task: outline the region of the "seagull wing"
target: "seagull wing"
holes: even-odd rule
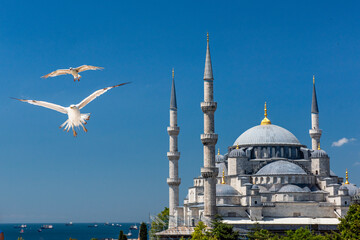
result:
[[[77,72],[82,72],[88,70],[99,70],[103,69],[103,67],[99,67],[87,65],[83,65],[81,66],[76,68]]]
[[[31,104],[44,107],[50,109],[66,114],[68,113],[68,112],[65,107],[63,107],[59,105],[43,101],[31,100],[22,99],[12,98],[14,99]]]
[[[109,90],[113,88],[118,87],[129,83],[131,82],[126,82],[128,83],[124,83],[109,87],[104,88],[96,91],[80,102],[77,106],[80,110],[81,109],[96,98],[105,93]]]
[[[44,76],[41,77],[44,78],[53,77],[66,74],[71,74],[71,71],[68,69],[59,69],[57,70],[52,72]]]

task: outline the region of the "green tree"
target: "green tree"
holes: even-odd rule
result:
[[[163,211],[157,215],[155,220],[151,222],[150,238],[153,239],[157,239],[156,233],[167,229],[168,228],[169,218],[169,208],[165,207]]]
[[[209,232],[207,230],[207,226],[201,221],[199,221],[197,225],[194,230],[194,231],[191,236],[192,237],[191,240],[211,240]]]
[[[122,230],[120,230],[119,236],[118,240],[127,240],[127,236],[124,234]]]
[[[338,226],[342,239],[359,239],[360,237],[360,204],[351,204],[348,211],[344,218],[340,218],[340,222]]]
[[[258,223],[257,222],[248,234],[248,238],[252,240],[272,239],[274,236],[275,235],[265,229],[261,229]]]
[[[139,234],[140,240],[147,240],[147,234],[148,236],[147,229],[147,224],[143,222],[142,222],[140,226]]]
[[[218,215],[217,214],[211,224],[212,225],[212,229],[210,231],[210,235],[216,239],[219,240],[237,240],[239,237],[239,233],[236,231],[234,231],[233,226],[229,224],[224,223],[222,217]]]

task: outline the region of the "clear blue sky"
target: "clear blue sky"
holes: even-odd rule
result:
[[[263,103],[267,101],[270,121],[293,132],[303,144],[310,146],[309,130],[312,87],[312,75],[315,73],[320,114],[320,127],[324,130],[320,146],[330,154],[332,171],[341,176],[345,176],[345,167],[349,169],[350,181],[360,185],[360,133],[359,129],[360,49],[360,28],[359,1],[317,1],[196,1],[52,1],[0,1],[0,126],[1,175],[0,222],[54,222],[137,221],[148,220],[148,213],[156,213],[168,205],[168,162],[166,155],[168,148],[168,135],[171,68],[175,68],[180,133],[179,138],[181,189],[181,202],[194,177],[199,176],[203,160],[200,136],[203,129],[203,116],[199,105],[203,98],[203,74],[206,45],[206,32],[209,31],[215,84],[215,99],[218,103],[215,126],[219,137],[218,146],[223,154],[242,132],[260,123],[263,117]],[[88,124],[88,134],[80,131],[77,139],[57,127],[67,119],[65,115],[39,107],[15,101],[8,97],[44,100],[67,106],[78,102],[97,89],[128,81],[134,83],[110,91],[83,109],[93,115]],[[44,80],[39,77],[59,68],[75,67],[83,64],[88,64],[105,67],[103,71],[84,72],[80,83],[74,83],[69,75]],[[356,139],[340,147],[332,147],[332,143],[342,138]]]

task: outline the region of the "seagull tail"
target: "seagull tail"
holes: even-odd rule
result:
[[[61,124],[59,128],[62,128],[66,125],[68,125],[68,121],[70,120],[66,120],[63,124]],[[64,128],[64,130],[65,130],[65,129]]]
[[[81,121],[82,123],[87,122],[85,121],[90,119],[90,113],[85,113],[87,114],[81,114]]]

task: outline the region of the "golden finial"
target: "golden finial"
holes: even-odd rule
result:
[[[239,145],[237,143],[236,149],[239,149]]]
[[[218,155],[220,155],[220,149],[218,147]]]
[[[207,31],[207,42],[209,42],[209,33]]]
[[[313,86],[315,83],[315,76],[313,74]]]
[[[225,179],[225,172],[223,168],[222,175],[222,179],[221,184],[226,184]]]
[[[174,68],[172,68],[172,77],[174,80]]]
[[[348,177],[348,170],[346,168],[346,179],[345,184],[349,184]]]
[[[318,150],[321,150],[320,145],[320,141],[318,144]]]
[[[261,121],[261,125],[270,125],[271,123],[271,122],[267,117],[267,110],[266,101],[265,103],[264,110],[264,114],[265,118]]]

